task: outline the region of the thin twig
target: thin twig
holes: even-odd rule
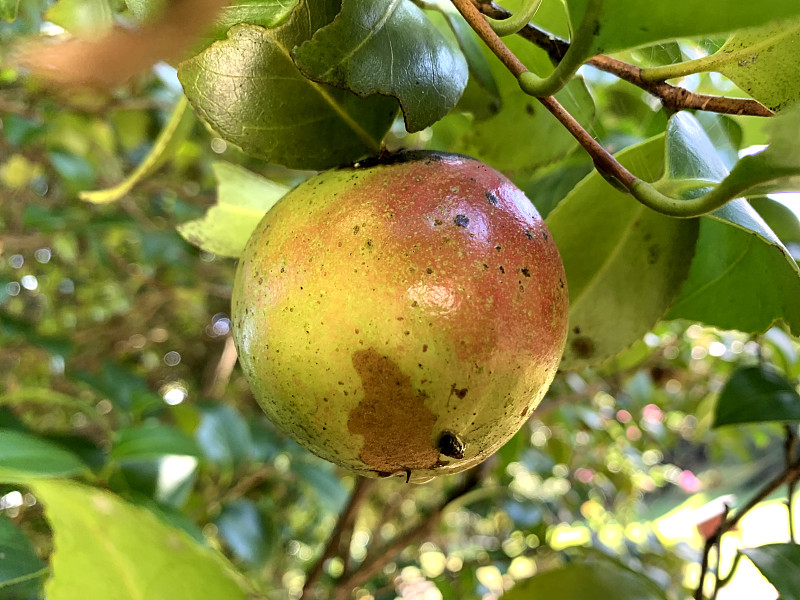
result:
[[[454,502],[477,487],[483,478],[483,468],[477,467],[468,472],[461,484],[452,490],[441,504],[418,523],[403,534],[383,546],[378,550],[368,554],[365,560],[354,572],[347,576],[337,585],[333,598],[340,600],[344,598],[356,587],[364,584],[373,576],[379,572],[403,550],[407,547],[429,536],[432,531],[441,520],[446,509]]]
[[[786,436],[785,441],[785,458],[787,469],[796,459],[797,450],[798,444],[798,438],[793,425],[787,424],[785,427]],[[789,540],[793,544],[795,540],[795,529],[793,509],[794,499],[794,494],[797,483],[796,478],[787,482],[787,500],[788,518]]]
[[[726,517],[720,524],[715,531],[706,541],[701,562],[701,570],[700,581],[694,595],[694,600],[702,600],[704,580],[708,570],[709,556],[711,550],[718,545],[723,535],[735,527],[746,514],[784,484],[797,481],[800,477],[800,459],[787,466],[786,469],[764,487],[746,504],[731,517]]]
[[[325,562],[334,556],[338,551],[344,531],[349,527],[349,523],[354,521],[359,510],[376,480],[358,476],[348,504],[340,515],[334,530],[321,556],[308,575],[299,600],[307,600],[312,597],[316,585],[322,575]]]
[[[680,87],[663,82],[652,82],[644,80],[641,76],[641,68],[623,61],[599,54],[586,62],[601,70],[615,75],[621,79],[642,89],[660,100],[666,109],[674,111],[685,109],[693,109],[724,114],[758,116],[765,117],[773,116],[772,112],[756,101],[751,99],[725,97],[694,93]],[[569,47],[570,43],[529,23],[518,34],[546,52],[553,63],[557,64],[563,57]],[[485,15],[495,19],[508,18],[512,13],[488,0],[471,0],[477,9]]]

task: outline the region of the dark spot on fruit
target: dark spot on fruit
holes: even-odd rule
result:
[[[488,270],[489,268],[488,264],[484,263],[482,265],[485,270]]]
[[[263,277],[259,277],[258,282],[259,284],[263,284]]]
[[[460,399],[462,399],[466,396],[468,392],[468,388],[457,389],[454,383],[451,387],[451,393],[452,393]]]
[[[426,344],[424,344],[422,348],[422,353],[427,352],[428,348],[428,345]]]
[[[360,226],[359,225],[355,225],[353,228],[353,232],[355,236],[356,235],[358,234],[360,230]]]
[[[499,269],[501,273],[505,274],[505,271],[503,266],[501,266],[503,265],[499,266]]]
[[[526,416],[529,409],[529,408],[527,405],[522,411],[520,415],[520,417],[524,418]]]
[[[581,333],[581,331],[580,327],[577,326],[573,328],[573,332],[577,335]]]
[[[533,235],[530,231],[531,230],[525,230],[525,232],[524,232],[527,239],[532,240],[534,236]]]
[[[499,245],[494,247],[495,250],[500,251],[502,250],[502,247]]]
[[[485,195],[488,201],[492,206],[496,206],[499,202],[499,200],[497,196],[492,192],[488,190],[485,194]]]
[[[410,331],[405,331],[403,332],[406,336],[410,335]]]
[[[461,227],[467,227],[469,224],[469,219],[467,216],[462,214],[459,214],[455,216],[454,221],[455,225]]]
[[[461,459],[464,457],[465,445],[458,437],[458,436],[450,432],[443,432],[440,436],[437,445],[440,452],[446,456],[457,459]]]
[[[530,278],[531,277],[529,268],[525,267],[521,269],[521,273],[526,277]]]
[[[589,338],[584,336],[574,339],[571,343],[572,349],[579,358],[590,358],[595,352],[595,346],[593,341]]]
[[[411,306],[415,308],[418,307],[418,301],[414,300],[411,305]]]
[[[370,248],[373,246],[373,242],[372,239],[368,239],[366,243],[366,246]]]
[[[543,231],[542,230],[542,235],[545,240],[548,240],[548,237],[547,232]]]
[[[428,267],[427,269],[426,267],[426,273],[428,274],[432,274],[433,272],[432,268]]]
[[[357,334],[361,333],[360,332],[360,330],[356,328],[355,330],[354,328],[354,332]]]
[[[351,433],[364,436],[364,442],[360,455],[361,460],[375,470],[392,473],[414,469],[427,469],[436,464],[440,451],[431,444],[431,434],[437,418],[425,405],[426,395],[417,391],[412,385],[409,376],[402,372],[396,363],[373,348],[353,352],[352,362],[361,379],[364,396],[357,407],[351,411],[348,421],[348,428]]]
[[[476,179],[474,177],[470,177],[470,181],[474,183],[476,183]]]
[[[658,245],[654,244],[648,247],[648,253],[647,258],[648,264],[652,265],[657,262],[660,254],[660,251]]]
[[[561,279],[559,279],[559,284],[561,289],[564,289],[565,285],[564,281]]]
[[[526,104],[525,111],[526,109],[527,114],[532,115],[536,114],[535,113],[535,110],[533,105],[531,104]]]
[[[434,226],[438,226],[442,224],[442,221],[438,219],[435,219],[434,222]]]

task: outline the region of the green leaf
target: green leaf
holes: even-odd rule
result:
[[[76,36],[98,38],[109,31],[113,23],[113,16],[108,0],[60,0],[47,10],[45,17],[50,21]]]
[[[15,20],[17,16],[19,4],[20,0],[0,0],[0,19],[11,22]]]
[[[598,0],[600,5],[589,54],[606,53],[655,43],[673,38],[710,36],[750,27],[754,27],[800,15],[800,5],[794,0],[764,0],[760,2],[743,2],[739,0],[710,0],[704,3],[693,0],[672,0],[668,2],[643,2],[639,0]],[[568,0],[568,10],[574,30],[578,27],[593,0]]]
[[[772,23],[764,27],[735,32],[709,62],[713,64],[712,70],[716,70],[725,75],[750,95],[768,108],[776,112],[800,101],[800,62],[796,59],[800,51],[800,19],[789,22]]]
[[[768,197],[758,197],[756,198],[748,198],[748,202],[756,211],[780,240],[785,244],[793,243],[800,246],[800,219],[797,214],[784,204]]]
[[[767,579],[777,590],[782,600],[800,600],[800,562],[800,545],[794,544],[780,544],[776,543],[749,549],[741,550],[756,566]]]
[[[550,600],[557,598],[576,600],[599,600],[603,599],[624,600],[664,600],[665,596],[655,583],[644,576],[610,562],[596,563],[576,562],[563,567],[550,570],[518,583],[510,590],[503,595],[504,600]]]
[[[73,475],[87,470],[86,465],[73,454],[56,445],[29,434],[18,431],[6,429],[0,429],[0,477],[16,478],[20,476],[35,477],[53,477]]]
[[[221,536],[237,557],[252,566],[258,566],[264,563],[269,554],[274,540],[266,539],[263,519],[255,503],[247,499],[239,499],[225,506],[215,521]]]
[[[152,458],[168,455],[200,456],[200,450],[195,440],[173,427],[157,424],[146,424],[133,427],[125,428],[118,431],[111,452],[111,457],[117,460]]]
[[[224,468],[231,469],[252,458],[253,452],[251,435],[246,422],[242,416],[230,406],[219,404],[209,404],[202,407],[203,415],[199,426],[196,432],[196,439],[206,458]]]
[[[714,427],[746,423],[773,422],[791,422],[800,421],[800,395],[792,384],[768,366],[755,366],[740,369],[734,372],[721,392],[715,408]]]
[[[217,203],[209,209],[205,216],[178,226],[179,233],[189,242],[207,251],[218,255],[237,258],[243,249],[252,232],[266,213],[290,188],[260,176],[239,166],[223,162],[217,162],[212,167],[218,183]]]
[[[378,95],[361,98],[349,91],[311,81],[302,75],[290,57],[292,49],[310,38],[316,30],[330,23],[338,11],[338,3],[330,0],[314,3],[304,0],[295,9],[287,22],[271,29],[245,24],[232,26],[225,41],[216,42],[200,54],[180,64],[179,77],[188,98],[198,115],[222,137],[253,156],[294,168],[309,169],[324,169],[350,162],[379,151],[381,141],[394,119],[397,109],[396,100]]]
[[[54,536],[54,551],[51,557],[52,575],[46,586],[47,600],[106,600],[114,598],[160,600],[193,600],[200,598],[244,599],[245,595],[235,579],[231,569],[221,556],[195,542],[183,532],[166,525],[145,509],[131,505],[110,493],[63,480],[40,480],[28,482],[33,492],[45,505],[46,515]]]
[[[561,368],[573,369],[601,362],[615,355],[638,340],[660,320],[671,304],[688,272],[698,232],[698,221],[673,219],[650,210],[608,184],[598,172],[593,171],[549,214],[547,223],[559,248],[565,268],[570,294],[570,327]],[[618,153],[617,159],[641,178],[654,179],[660,173],[662,162],[662,139],[656,138]]]
[[[378,93],[397,98],[403,110],[407,131],[412,132],[420,131],[442,118],[453,108],[463,92],[468,76],[467,64],[458,47],[442,34],[416,5],[408,0],[343,0],[341,12],[331,24],[318,30],[311,39],[293,50],[295,61],[306,76],[316,81],[349,89],[363,97]]]
[[[494,116],[472,124],[465,134],[450,150],[473,156],[491,165],[517,181],[531,175],[536,170],[568,155],[578,147],[577,142],[549,112],[533,98],[516,91],[502,97],[502,109]],[[594,119],[594,104],[582,78],[574,78],[555,96],[569,112],[585,126]]]
[[[287,19],[297,4],[299,0],[237,0],[222,7],[217,17],[215,28],[223,33],[232,26],[239,23],[247,23],[264,27],[274,27]]]
[[[783,319],[795,333],[800,332],[800,304],[796,300],[800,295],[800,272],[790,254],[766,224],[745,200],[737,199],[701,219],[697,251],[686,281],[666,318],[671,319],[682,318],[701,322],[724,329],[734,329],[755,333],[765,332],[777,319]],[[667,138],[667,182],[696,179],[718,181],[725,178],[726,170],[712,144],[696,121],[686,113],[679,113],[670,120]],[[734,177],[742,162],[751,157],[745,157],[736,166],[729,177]]]
[[[0,516],[0,598],[29,597],[36,593],[41,583],[41,579],[48,569],[46,564],[37,556],[34,546],[24,533],[7,518]]]
[[[175,106],[166,124],[157,137],[150,151],[145,158],[130,175],[120,183],[110,188],[102,190],[80,192],[79,197],[83,200],[94,203],[106,203],[119,200],[131,191],[135,185],[153,173],[167,160],[171,157],[190,132],[195,122],[194,114],[187,109],[188,103],[185,97],[181,97]]]

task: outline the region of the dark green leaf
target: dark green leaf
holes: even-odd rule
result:
[[[573,563],[563,567],[550,570],[518,583],[502,597],[506,600],[551,600],[557,598],[573,600],[664,600],[665,596],[656,584],[644,576],[610,562],[605,563]]]
[[[86,471],[87,467],[76,456],[56,445],[29,434],[13,430],[1,429],[0,434],[0,477],[17,477],[21,475],[31,477],[55,477],[72,475]]]
[[[0,515],[0,598],[11,598],[28,596],[36,592],[41,584],[41,579],[47,571],[47,565],[38,558],[33,545],[23,532],[8,519]]]
[[[195,440],[185,434],[176,428],[157,424],[146,424],[133,427],[125,428],[118,431],[111,452],[111,457],[117,460],[151,458],[169,455],[200,456],[200,450]]]
[[[800,545],[794,544],[779,544],[775,543],[755,548],[741,550],[756,566],[772,585],[776,588],[782,600],[800,600],[800,562]]]
[[[146,598],[150,600],[193,600],[200,598],[244,599],[245,595],[224,559],[212,551],[197,544],[181,531],[168,526],[144,509],[126,503],[111,493],[65,481],[30,481],[34,494],[45,504],[46,515],[54,534],[54,550],[51,560],[53,574],[46,587],[48,600],[107,600],[111,598]]]
[[[342,485],[341,479],[337,474],[333,465],[304,453],[292,462],[292,470],[298,474],[316,493],[321,505],[327,510],[336,513],[342,509],[347,498],[347,492]]]
[[[466,61],[458,48],[436,28],[420,9],[409,0],[343,0],[341,12],[331,24],[318,30],[310,40],[296,48],[293,54],[296,62],[305,75],[316,81],[349,89],[363,97],[378,93],[397,98],[403,110],[407,131],[419,131],[439,120],[454,107],[466,85],[468,74]]]
[[[748,202],[758,213],[762,217],[769,227],[782,242],[787,245],[792,243],[800,246],[800,220],[795,212],[784,204],[768,197],[759,197],[755,198],[748,198]]]
[[[260,176],[239,166],[219,161],[212,166],[218,182],[217,201],[202,218],[191,221],[178,226],[179,233],[189,242],[207,251],[222,256],[235,258],[239,256],[252,232],[266,213],[290,188]]]
[[[323,169],[346,163],[379,151],[381,140],[394,119],[397,109],[396,100],[379,95],[361,98],[349,91],[311,81],[300,73],[290,56],[292,49],[310,38],[316,30],[330,23],[339,8],[336,2],[312,2],[303,1],[295,9],[287,22],[273,29],[244,24],[235,26],[229,30],[227,39],[213,44],[204,52],[180,65],[179,76],[187,96],[199,116],[229,142],[236,144],[249,154],[294,168]]]
[[[247,424],[243,417],[231,407],[223,404],[207,404],[202,407],[203,416],[196,432],[196,440],[206,458],[224,468],[232,469],[253,456],[252,441]]]
[[[262,565],[269,553],[273,540],[266,538],[262,515],[260,514],[256,505],[252,501],[245,499],[240,499],[225,506],[215,522],[221,536],[237,557],[252,566]]]
[[[559,248],[565,266],[570,294],[570,326],[562,367],[572,369],[601,362],[625,349],[649,331],[664,314],[674,299],[688,271],[699,227],[696,220],[677,220],[655,213],[613,187],[594,170],[548,215],[547,223]],[[661,139],[657,138],[621,152],[616,156],[620,162],[645,179],[655,179],[661,171]]]
[[[715,0],[699,3],[694,0],[673,0],[669,2],[642,2],[638,0],[600,0],[600,11],[595,21],[593,40],[587,56],[646,45],[672,38],[709,36],[764,24],[800,15],[800,5],[794,0],[764,0],[758,3],[735,0]],[[567,6],[574,29],[582,22],[588,6],[592,0],[570,0]]]
[[[800,331],[800,304],[795,299],[800,297],[800,272],[790,254],[759,216],[745,200],[739,198],[701,219],[697,251],[686,281],[666,318],[683,318],[702,322],[724,329],[737,329],[748,332],[765,332],[778,318],[786,321],[795,332]],[[719,181],[725,178],[727,171],[717,154],[713,145],[697,122],[687,114],[679,113],[670,120],[667,137],[667,164],[668,180],[697,179]]]
[[[99,374],[78,371],[73,374],[75,378],[90,385],[103,394],[116,405],[126,411],[132,410],[136,412],[142,412],[154,406],[164,405],[161,399],[150,390],[148,382],[131,370],[115,362],[105,361],[102,370]]]
[[[755,366],[740,369],[734,372],[721,392],[715,408],[714,426],[763,422],[789,422],[800,421],[800,395],[792,384],[779,374],[767,366]]]

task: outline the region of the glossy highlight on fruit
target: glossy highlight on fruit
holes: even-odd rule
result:
[[[326,459],[367,477],[397,475],[416,481],[463,470],[486,459],[519,430],[541,400],[555,374],[566,338],[568,303],[565,275],[557,248],[530,200],[503,175],[473,158],[445,153],[407,152],[316,175],[290,192],[269,211],[252,235],[240,259],[234,285],[232,310],[235,340],[242,368],[259,403],[273,422],[303,446]]]

